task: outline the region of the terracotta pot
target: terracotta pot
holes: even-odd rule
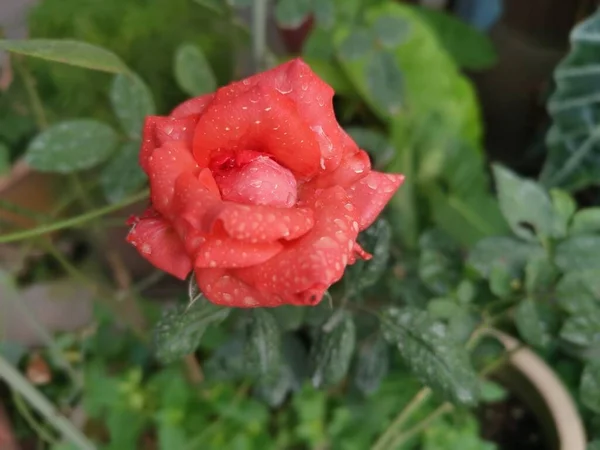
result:
[[[584,426],[575,404],[568,391],[553,370],[535,353],[526,347],[522,347],[519,341],[503,333],[496,331],[490,331],[489,335],[498,339],[508,351],[512,351],[509,362],[493,374],[506,387],[513,393],[535,414],[545,433],[547,441],[551,446],[550,450],[585,450],[587,441]]]

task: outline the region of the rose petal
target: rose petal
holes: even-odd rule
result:
[[[261,292],[233,276],[232,276],[229,270],[216,268],[217,269],[195,269],[195,273],[199,288],[210,301],[216,304],[231,307],[245,308],[256,307],[275,307],[284,304],[284,300],[276,294],[266,293]]]
[[[356,208],[358,213],[358,219],[360,230],[364,230],[372,224],[402,183],[404,179],[404,175],[392,174],[388,174],[372,171],[367,176],[354,183],[348,190],[349,196],[352,203]]]
[[[179,119],[156,116],[148,116],[144,122],[143,138],[139,160],[141,166],[147,174],[148,172],[148,160],[156,148],[158,148],[170,141],[184,141],[190,149],[191,147],[195,126],[198,120],[198,115]]]
[[[268,157],[260,156],[242,167],[234,167],[217,176],[217,180],[223,199],[239,203],[261,205],[267,205],[279,207],[291,207],[295,205],[297,198],[297,183],[292,173]]]
[[[212,93],[190,99],[184,102],[179,105],[171,112],[170,117],[179,118],[183,118],[190,115],[199,114],[203,112],[204,110],[213,99],[214,97],[214,93]]]
[[[318,171],[321,157],[320,150],[315,134],[304,122],[293,101],[273,90],[256,86],[249,91],[235,98],[226,100],[221,98],[221,91],[217,92],[215,99],[200,118],[196,127],[193,146],[194,157],[202,167],[207,167],[213,157],[218,157],[220,152],[250,150],[259,151],[270,155],[280,164],[294,172],[299,178],[309,177]]]
[[[188,172],[180,176],[175,183],[175,196],[173,210],[176,214],[176,221],[183,221],[194,230],[205,233],[212,233],[220,226],[230,237],[252,243],[274,242],[280,239],[291,240],[298,238],[308,232],[314,224],[312,210],[307,208],[280,208],[262,205],[246,205],[230,202],[224,202],[200,184],[196,176]]]
[[[300,59],[295,59],[264,73],[259,83],[275,87],[278,91],[285,94],[295,102],[299,114],[315,133],[320,143],[322,154],[322,168],[328,171],[334,170],[339,164],[344,154],[348,152],[353,153],[357,147],[353,140],[339,125],[335,116],[332,100],[334,93],[333,89],[312,71],[308,65]]]
[[[276,242],[258,243],[254,244],[238,240],[225,236],[217,236],[211,235],[198,247],[194,264],[198,268],[238,268],[247,267],[263,263],[274,256],[282,250],[283,246],[280,242]]]
[[[147,171],[150,181],[152,203],[156,210],[167,216],[171,216],[172,211],[170,207],[173,199],[175,188],[175,183],[178,177],[184,173],[189,173],[192,175],[198,172],[199,168],[192,156],[185,143],[181,141],[172,141],[155,150],[148,159],[147,164],[148,169]]]
[[[150,214],[147,212],[134,223],[127,237],[127,241],[137,248],[141,255],[156,267],[167,272],[180,279],[185,279],[192,268],[192,264],[185,250],[183,243],[169,222],[157,215]]]
[[[333,171],[316,177],[304,186],[305,189],[310,190],[321,188],[326,188],[338,185],[343,187],[347,187],[364,177],[370,172],[371,166],[369,156],[365,151],[359,150],[353,153],[347,153],[343,158],[339,166]]]
[[[322,192],[313,198],[311,207],[315,212],[315,224],[311,231],[301,238],[291,243],[276,256],[259,266],[236,270],[234,273],[247,283],[251,284],[261,291],[294,294],[301,295],[305,292],[312,292],[316,289],[320,290],[323,286],[327,287],[339,280],[354,250],[356,237],[358,233],[358,224],[355,219],[356,212],[343,188],[336,186]]]

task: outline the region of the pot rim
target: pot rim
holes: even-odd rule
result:
[[[498,330],[486,330],[486,334],[499,340],[507,351],[512,352],[509,358],[509,365],[518,372],[534,386],[548,413],[553,423],[558,445],[557,450],[586,450],[587,440],[584,426],[575,403],[567,389],[550,366],[533,351],[511,336]]]

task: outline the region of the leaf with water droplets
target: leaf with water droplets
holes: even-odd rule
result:
[[[155,114],[155,107],[153,98],[149,89],[141,78],[134,74],[119,74],[114,77],[111,87],[110,94],[110,98],[113,109],[120,122],[123,129],[131,138],[140,139],[143,125],[146,116]]]
[[[312,370],[312,385],[317,388],[337,384],[346,376],[354,350],[356,341],[356,330],[354,322],[350,314],[344,312],[337,320],[332,329],[320,328],[315,341],[311,348],[311,353],[310,357]]]
[[[166,311],[155,327],[154,338],[157,358],[166,363],[171,362],[195,351],[207,327],[212,324],[220,323],[230,314],[231,309],[218,306],[203,298],[190,305],[179,305],[175,308]]]
[[[116,203],[133,194],[144,185],[147,179],[146,175],[141,169],[138,162],[139,142],[128,142],[123,144],[102,171],[100,178],[101,185],[105,196],[110,203]]]
[[[62,63],[95,70],[116,73],[126,73],[130,70],[119,57],[110,51],[103,48],[88,43],[71,40],[31,39],[25,40],[0,40],[0,49],[16,53]]]
[[[281,331],[276,322],[272,314],[262,308],[255,308],[251,313],[251,317],[246,325],[246,329],[245,363],[247,371],[252,376],[259,377],[263,380],[276,380],[280,374],[280,367],[282,363],[281,340]]]
[[[359,59],[369,54],[374,47],[374,38],[371,32],[368,28],[356,28],[351,30],[351,32],[341,43],[338,48],[338,53],[341,58],[351,61]]]
[[[478,378],[469,358],[469,354],[462,343],[456,342],[442,323],[434,321],[427,312],[410,307],[400,308],[392,307],[384,311],[382,317],[382,325],[385,337],[391,344],[396,345],[405,361],[419,379],[448,400],[464,404],[473,404],[477,402],[478,394]]]
[[[354,377],[354,382],[358,389],[366,395],[370,395],[378,390],[381,383],[389,371],[389,350],[388,345],[383,336],[377,334],[375,337],[364,343],[358,352]]]
[[[35,169],[44,172],[69,173],[94,167],[109,158],[117,143],[117,135],[113,129],[104,123],[89,119],[76,119],[58,123],[45,130],[36,136],[29,145],[25,154],[25,158],[29,165]]]
[[[359,242],[365,250],[373,255],[372,259],[368,261],[359,260],[347,269],[345,280],[350,290],[357,294],[376,283],[380,279],[383,274],[389,259],[389,249],[391,241],[391,228],[387,220],[380,218],[359,236]]]
[[[192,96],[197,96],[213,92],[217,87],[217,81],[212,69],[204,53],[198,46],[191,44],[183,44],[176,50],[174,66],[175,77],[181,89],[188,94]]]

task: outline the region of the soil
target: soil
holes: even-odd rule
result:
[[[517,397],[509,396],[506,400],[497,403],[487,404],[481,407],[479,413],[483,439],[498,444],[498,450],[549,450],[549,446],[540,423],[532,412]]]

